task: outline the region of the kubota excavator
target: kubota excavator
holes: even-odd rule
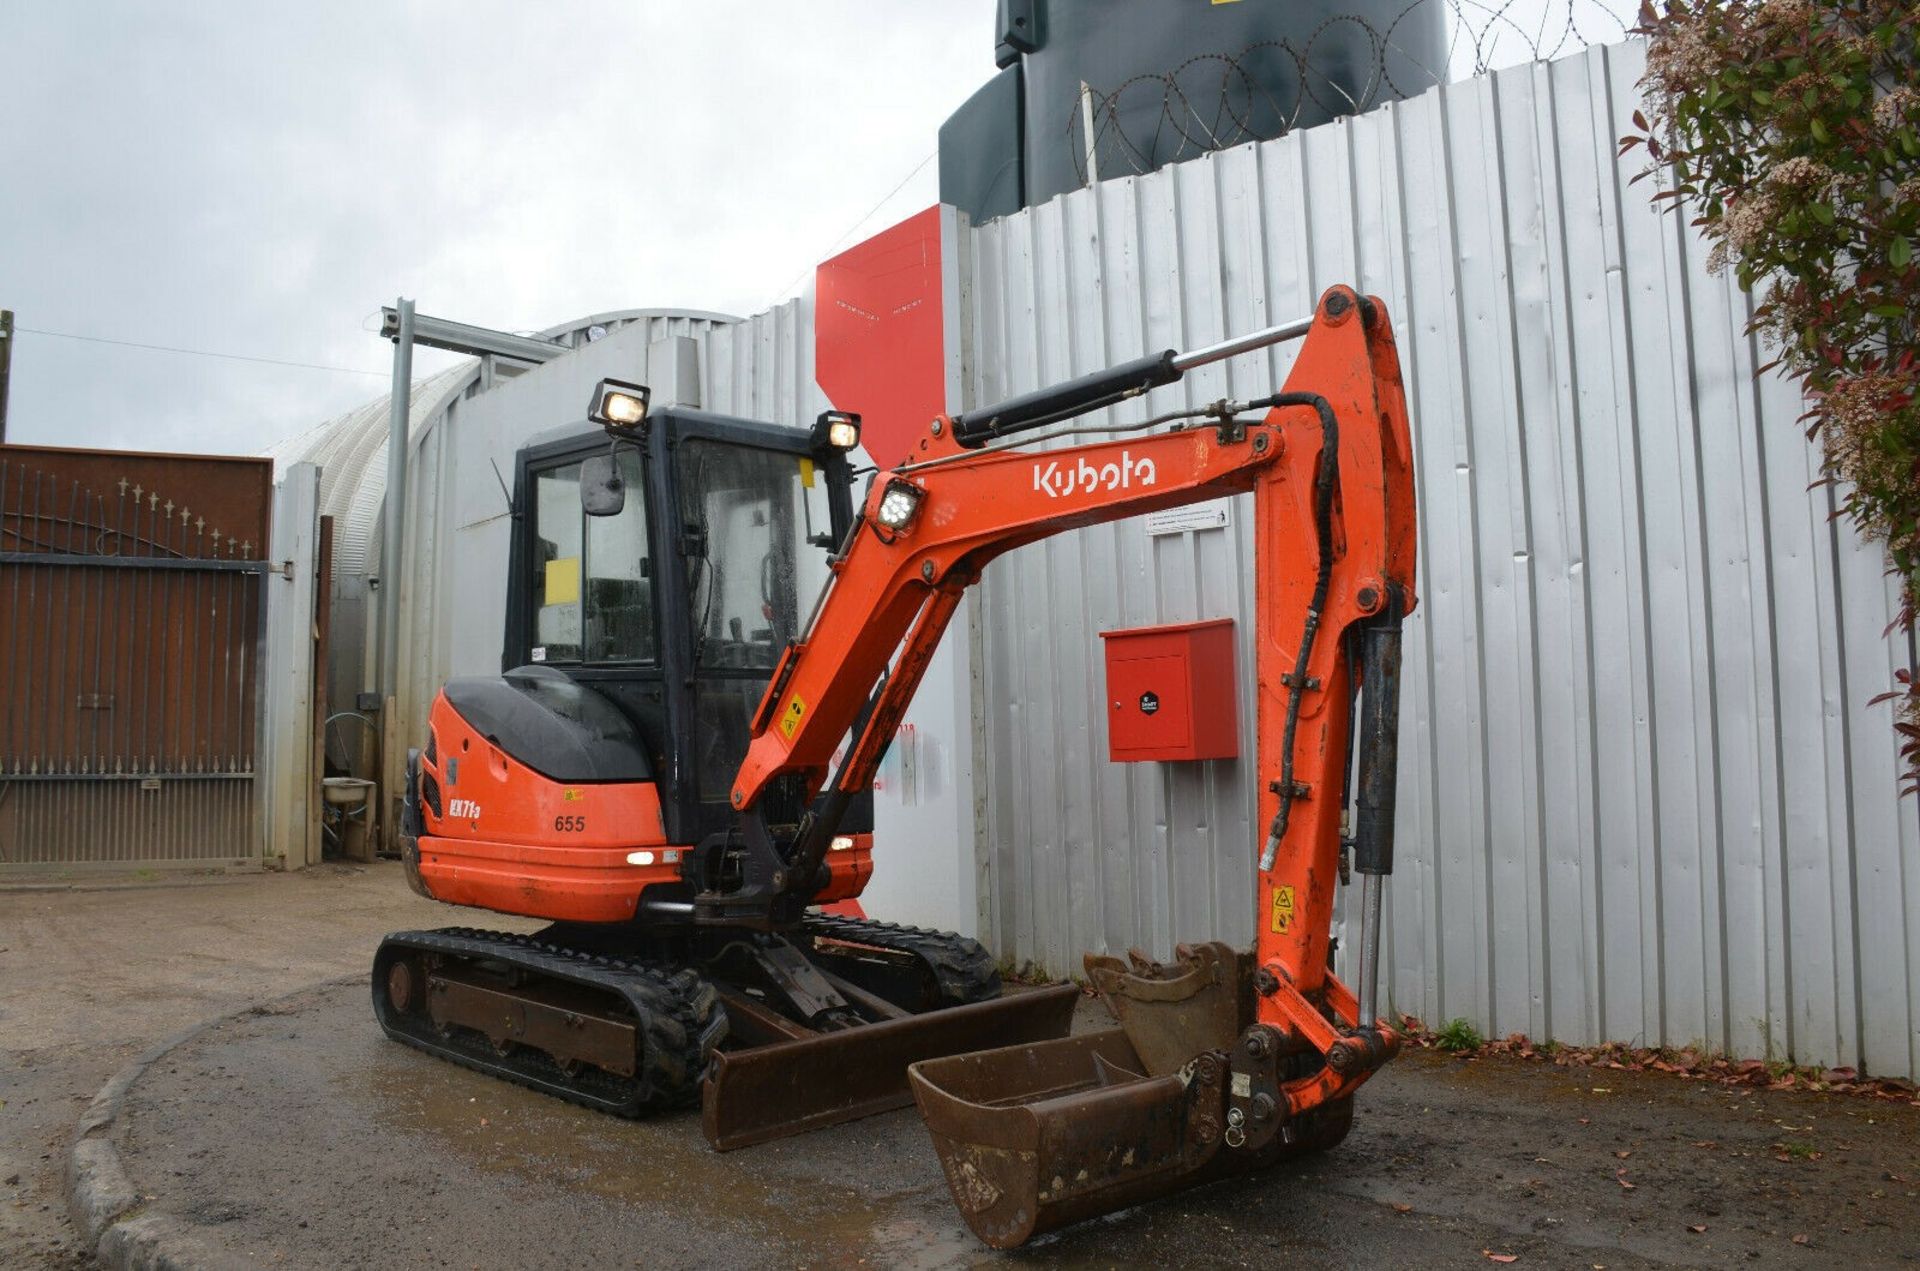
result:
[[[534,444],[519,459],[504,676],[450,681],[433,707],[427,748],[410,760],[401,845],[412,885],[442,901],[552,920],[530,938],[463,929],[389,935],[373,967],[375,1013],[389,1035],[440,1056],[617,1114],[702,1102],[708,1140],[728,1149],[917,1101],[964,1219],[986,1243],[1006,1248],[1059,1225],[1340,1142],[1351,1123],[1353,1093],[1400,1045],[1376,1007],[1382,880],[1392,866],[1400,628],[1414,601],[1414,495],[1406,411],[1390,324],[1381,302],[1335,286],[1310,317],[1188,353],[1166,352],[928,425],[905,463],[875,475],[856,515],[851,491],[859,418],[828,412],[810,432],[650,405],[645,387],[603,380],[588,415],[597,428]],[[1172,964],[1088,955],[1086,969],[1120,1027],[1068,1037],[1074,985],[1003,993],[989,954],[971,939],[821,912],[860,893],[871,871],[871,787],[886,748],[964,591],[993,557],[1055,533],[1238,492],[1253,493],[1261,843],[1248,845],[1255,946],[1181,945]],[[1192,368],[1305,337],[1282,393],[1172,412],[1133,426],[1036,431],[1177,381]],[[1362,877],[1357,988],[1329,970],[1335,892],[1353,870]],[[1037,452],[1022,446],[1090,431],[1106,438]],[[817,577],[818,598],[803,621],[798,602]]]

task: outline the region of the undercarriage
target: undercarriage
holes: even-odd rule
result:
[[[958,935],[854,918],[812,914],[786,935],[732,928],[688,930],[671,936],[560,923],[528,936],[461,928],[393,933],[376,955],[372,983],[375,1012],[388,1036],[442,1058],[599,1111],[633,1118],[704,1101],[706,1134],[717,1149],[737,1147],[902,1106],[911,1101],[904,1071],[909,1063],[962,1050],[1063,1036],[1078,992],[1070,987],[1002,995],[999,975],[982,945]]]

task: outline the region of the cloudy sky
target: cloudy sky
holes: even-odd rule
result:
[[[622,306],[685,306],[748,314],[797,289],[812,264],[933,152],[938,124],[992,72],[993,0],[704,0],[700,3],[266,3],[0,2],[0,76],[7,107],[0,133],[0,300],[21,327],[366,370],[360,375],[157,352],[22,333],[15,351],[8,435],[15,442],[250,452],[384,391],[391,347],[372,334],[378,306],[406,293],[427,313],[518,331]],[[868,232],[935,201],[938,175],[930,162],[867,225]],[[423,349],[415,368],[430,372],[450,359]]]
[[[8,436],[15,442],[251,453],[384,391],[391,347],[374,336],[378,307],[405,293],[426,313],[511,330],[532,330],[599,310],[680,305],[748,315],[800,290],[818,259],[936,200],[936,128],[992,71],[993,0],[548,0],[332,0],[318,5],[231,0],[0,0],[0,304],[18,315]],[[344,368],[314,369],[84,342],[46,332]],[[451,356],[422,349],[415,371],[430,374]]]

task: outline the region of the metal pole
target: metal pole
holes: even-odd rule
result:
[[[1373,1027],[1378,1019],[1378,990],[1382,912],[1383,875],[1368,873],[1362,875],[1362,905],[1360,967],[1358,979],[1358,1027],[1364,1029]]]
[[[1080,85],[1080,109],[1083,138],[1085,143],[1086,185],[1091,186],[1098,183],[1097,160],[1097,145],[1094,109],[1094,92],[1084,79]]]
[[[394,340],[395,345],[390,410],[387,475],[383,521],[383,551],[380,581],[379,689],[383,702],[392,698],[397,690],[400,578],[405,517],[408,431],[410,412],[411,367],[414,338],[414,303],[402,297],[397,302],[398,320]]]
[[[11,351],[15,337],[15,320],[13,311],[0,308],[0,445],[6,442],[7,411],[10,382],[10,369]]]

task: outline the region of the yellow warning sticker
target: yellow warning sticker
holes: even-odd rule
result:
[[[780,718],[779,726],[785,738],[792,739],[806,709],[805,703],[796,695],[790,702]]]
[[[811,489],[815,487],[815,464],[811,458],[803,457],[799,459],[799,472],[802,483],[805,488]]]
[[[1295,891],[1292,885],[1281,885],[1273,892],[1271,927],[1273,933],[1284,934],[1289,931],[1295,917]]]
[[[543,605],[549,606],[578,603],[580,596],[581,561],[578,556],[553,559],[546,563]]]
[[[580,802],[584,801],[584,790],[577,788],[568,787],[563,789],[563,801],[568,802]]]

